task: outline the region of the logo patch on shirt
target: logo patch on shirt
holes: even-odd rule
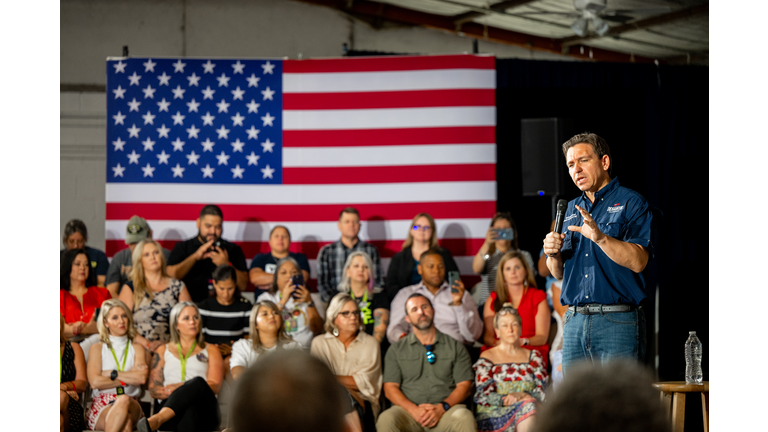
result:
[[[622,211],[624,208],[625,207],[619,204],[621,203],[617,203],[613,206],[608,208],[607,211],[609,213],[616,213]]]
[[[271,263],[265,265],[265,273],[272,274],[274,274],[276,268],[276,264],[271,264]]]
[[[574,213],[574,214],[567,216],[564,220],[564,222],[566,222],[577,217],[578,215],[578,213]]]

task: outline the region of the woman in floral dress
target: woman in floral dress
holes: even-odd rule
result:
[[[483,352],[474,366],[476,383],[475,401],[477,405],[476,419],[479,431],[503,431],[507,432],[518,431],[523,432],[531,430],[537,402],[544,400],[544,388],[547,378],[542,355],[538,350],[529,350],[522,347],[520,339],[522,328],[521,318],[511,303],[505,303],[494,318],[494,327],[496,335],[500,340],[498,345]]]

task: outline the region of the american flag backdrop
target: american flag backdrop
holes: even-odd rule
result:
[[[224,212],[223,238],[241,245],[249,262],[259,252],[268,252],[268,233],[275,224],[285,225],[291,230],[293,251],[306,253],[315,279],[315,259],[321,246],[340,239],[337,222],[340,209],[352,205],[361,212],[361,238],[379,247],[384,275],[391,257],[400,250],[414,215],[426,211],[435,218],[441,245],[452,251],[466,284],[478,282],[471,269],[472,258],[481,245],[496,206],[495,61],[493,56],[448,55],[300,60],[125,58],[107,60],[107,122],[106,253],[110,257],[123,248],[127,221],[134,213],[147,219],[157,240],[170,250],[177,241],[196,236],[195,220],[203,204],[218,204]]]

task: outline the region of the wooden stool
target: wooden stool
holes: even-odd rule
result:
[[[669,418],[671,407],[672,432],[684,432],[685,413],[686,393],[701,393],[704,431],[708,432],[708,395],[709,389],[708,380],[699,385],[691,384],[687,384],[683,381],[671,381],[667,382],[660,382],[652,384],[655,388],[661,391],[661,402]]]

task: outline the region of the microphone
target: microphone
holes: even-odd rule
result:
[[[556,214],[554,232],[559,234],[562,230],[564,219],[564,215],[566,211],[567,205],[567,201],[564,199],[559,199],[557,205],[557,210]],[[557,254],[550,254],[549,257],[553,257]]]

